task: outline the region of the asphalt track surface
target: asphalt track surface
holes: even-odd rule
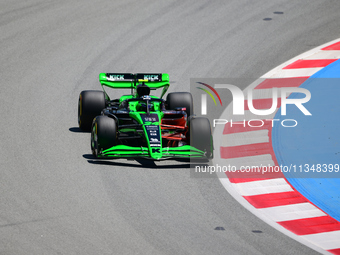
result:
[[[272,1],[94,1],[2,1],[0,3],[0,64],[1,90],[0,163],[0,254],[314,254],[312,250],[285,236],[261,221],[236,202],[224,189],[217,178],[202,179],[191,177],[186,163],[173,161],[158,162],[117,160],[109,161],[97,161],[90,156],[90,135],[77,129],[77,102],[80,91],[86,89],[100,89],[98,78],[99,72],[168,72],[172,81],[171,91],[189,91],[189,79],[196,77],[214,77],[257,78],[278,65],[303,52],[339,37],[340,5],[339,1]],[[214,230],[221,226],[225,230]]]

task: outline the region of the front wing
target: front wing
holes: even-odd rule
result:
[[[165,148],[157,147],[150,147],[150,149],[146,147],[135,147],[124,145],[117,145],[98,153],[98,158],[145,158],[155,160],[186,158],[202,158],[206,159],[207,157],[204,152],[189,145],[186,145],[178,147],[163,147]],[[152,152],[148,150],[153,150]]]

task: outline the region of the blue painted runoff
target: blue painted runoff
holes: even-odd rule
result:
[[[286,115],[281,115],[281,108],[277,113],[274,119],[279,119],[280,121],[275,121],[272,133],[273,148],[279,165],[282,165],[285,176],[292,186],[310,201],[332,217],[340,221],[340,114],[340,60],[337,60],[313,75],[303,83],[300,87],[308,90],[311,94],[311,98],[308,102],[303,104],[313,116],[306,116],[294,105],[287,105],[287,111]],[[281,120],[292,119],[297,121],[296,127],[285,127],[280,124]],[[289,99],[306,97],[303,93],[293,93],[287,98]],[[283,125],[291,125],[296,122],[291,121],[284,121]]]

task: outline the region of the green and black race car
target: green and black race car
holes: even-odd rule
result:
[[[145,158],[155,160],[159,160],[175,158],[202,158],[209,159],[213,158],[213,143],[210,123],[207,118],[193,116],[193,102],[192,95],[187,92],[174,92],[167,95],[166,100],[162,99],[170,86],[168,74],[160,74],[140,73],[136,74],[126,73],[101,73],[98,77],[104,91],[94,91],[88,90],[80,92],[78,107],[78,119],[79,127],[83,130],[91,131],[91,147],[93,155],[99,158]],[[118,99],[111,100],[105,90],[104,86],[112,88],[131,88],[131,94],[122,96]],[[150,95],[150,91],[162,88],[162,92],[160,98]]]

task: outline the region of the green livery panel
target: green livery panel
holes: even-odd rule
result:
[[[98,157],[102,157],[104,158],[108,157],[119,158],[133,158],[137,157],[148,158],[155,160],[169,159],[174,158],[204,158],[205,156],[204,152],[193,147],[189,145],[186,145],[179,147],[152,148],[152,149],[144,147],[135,147],[123,145],[118,145],[103,151]],[[157,151],[157,153],[152,153],[152,150]],[[150,158],[150,154],[153,155]]]

